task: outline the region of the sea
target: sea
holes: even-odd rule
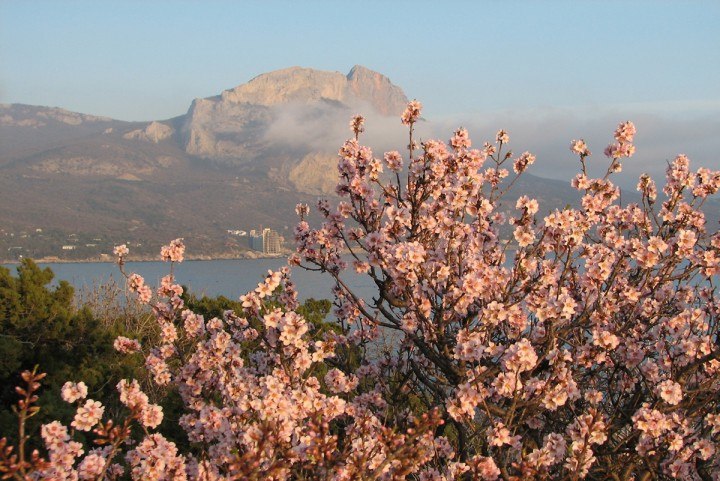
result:
[[[269,270],[277,270],[288,264],[286,258],[262,258],[252,259],[193,260],[175,264],[174,273],[177,282],[187,287],[194,294],[214,297],[220,295],[236,300],[242,295],[256,288],[258,284],[263,281]],[[113,283],[123,285],[124,279],[116,264],[107,262],[84,262],[80,263],[40,263],[40,267],[49,267],[55,273],[55,282],[66,279],[78,293],[88,290],[96,289],[103,284]],[[329,274],[293,267],[291,277],[296,286],[300,299],[332,299],[332,290],[335,281]],[[169,273],[170,263],[159,262],[126,262],[125,269],[127,273],[136,273],[142,276],[150,286],[157,286],[161,278]],[[340,278],[360,297],[369,301],[375,294],[376,286],[369,277],[355,273],[353,269],[347,269]],[[14,273],[17,265],[4,265]]]

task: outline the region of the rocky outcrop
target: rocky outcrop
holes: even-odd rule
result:
[[[312,153],[307,155],[296,165],[289,172],[288,179],[293,186],[300,192],[313,195],[329,195],[334,194],[336,185],[338,184],[337,155],[324,154],[320,153]]]
[[[123,135],[123,138],[128,139],[139,140],[156,143],[160,142],[171,137],[174,133],[174,129],[171,127],[162,123],[153,121],[145,129],[139,129],[128,132]]]
[[[145,175],[150,174],[155,170],[153,166],[147,165],[140,165],[130,162],[120,162],[94,157],[76,156],[78,157],[53,157],[45,159],[31,166],[32,170],[48,174],[60,174],[74,176],[113,177],[122,175],[131,172]]]
[[[272,116],[270,110],[266,106],[242,103],[236,104],[220,100],[216,98],[194,100],[185,118],[182,131],[182,136],[185,150],[189,154],[206,158],[221,159],[234,159],[243,160],[250,156],[255,156],[262,148],[260,144],[267,126],[272,122]]]
[[[228,160],[232,163],[242,163],[255,159],[266,147],[264,134],[275,120],[293,112],[327,113],[329,118],[339,111],[360,111],[385,115],[400,115],[408,99],[399,87],[393,85],[387,77],[361,66],[354,66],[347,76],[337,72],[321,71],[307,68],[293,67],[259,75],[246,83],[224,92],[218,96],[194,100],[184,119],[181,136],[186,153],[206,158]]]
[[[69,125],[79,125],[85,122],[95,123],[96,122],[108,122],[112,120],[109,118],[72,112],[59,108],[48,108],[35,114],[39,117],[50,119]]]
[[[8,114],[0,116],[0,126],[23,127],[33,127],[35,128],[45,126],[45,122],[40,121],[36,119],[29,118],[25,119],[16,119],[11,116],[12,115],[6,115]]]

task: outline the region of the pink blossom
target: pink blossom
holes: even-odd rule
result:
[[[476,466],[477,472],[480,477],[483,481],[495,481],[500,477],[501,473],[500,469],[497,466],[493,458],[481,456],[476,456],[471,462],[472,465]]]
[[[142,411],[141,420],[142,424],[146,427],[151,428],[155,428],[163,421],[163,416],[162,407],[158,405],[152,404],[148,404]]]
[[[129,251],[128,247],[124,244],[122,244],[114,247],[113,252],[115,256],[121,259],[125,257],[129,252]]]
[[[57,421],[52,422],[41,426],[41,435],[48,449],[55,450],[61,449],[70,438],[69,437],[67,428]]]
[[[79,479],[86,480],[93,480],[98,479],[98,477],[104,470],[107,460],[99,454],[93,453],[86,456],[82,461],[78,467],[78,471]]]
[[[327,372],[325,378],[325,382],[330,390],[335,393],[342,392],[348,392],[352,390],[357,386],[358,382],[357,378],[354,376],[348,377],[341,371],[335,368]]]
[[[493,428],[489,435],[490,439],[490,445],[499,447],[505,445],[516,445],[519,441],[519,436],[511,436],[510,432],[505,426],[502,422],[498,422]]]
[[[132,466],[132,475],[134,480],[161,481],[186,480],[185,463],[185,458],[179,454],[175,444],[166,440],[162,435],[156,433],[147,437],[134,449],[127,454],[126,458]]]
[[[356,114],[351,120],[349,125],[350,125],[351,130],[356,136],[364,131],[364,127],[363,127],[365,120],[362,115]]]
[[[137,274],[131,274],[128,278],[128,287],[131,291],[136,293],[140,302],[147,303],[151,300],[152,296],[152,292],[150,288],[146,285],[143,277]]]
[[[178,262],[182,262],[184,258],[185,246],[181,237],[172,241],[168,245],[161,247],[161,258],[163,261]]]
[[[84,405],[78,407],[73,422],[70,424],[77,429],[83,431],[89,431],[100,421],[105,409],[99,401],[88,399]]]
[[[84,382],[80,381],[79,383],[67,382],[64,384],[61,390],[61,396],[63,400],[69,403],[72,403],[78,400],[82,400],[87,396],[88,392],[87,386]]]
[[[118,336],[115,340],[113,344],[114,349],[119,352],[126,354],[133,353],[137,352],[141,350],[141,346],[139,341],[122,336]]]
[[[203,334],[205,330],[205,324],[203,316],[196,314],[191,311],[186,309],[181,314],[184,320],[184,324],[183,325],[185,332],[189,337],[193,338]]]
[[[532,165],[535,161],[535,156],[528,152],[524,152],[521,156],[514,161],[513,169],[516,174],[521,174],[526,170],[528,166]]]
[[[118,383],[117,388],[120,394],[120,401],[126,406],[131,409],[144,410],[148,404],[148,396],[141,391],[139,384],[135,379],[130,382],[126,380],[122,380]]]
[[[501,130],[497,132],[496,137],[496,141],[500,143],[505,144],[509,143],[509,135],[505,130]]]
[[[633,142],[634,136],[636,133],[636,129],[633,123],[627,120],[626,122],[619,124],[614,134],[615,139],[619,142],[625,142],[629,143]]]
[[[671,380],[667,380],[660,383],[657,387],[657,392],[660,397],[666,402],[671,405],[675,405],[679,404],[682,400],[682,390],[681,386],[677,383]]]
[[[506,370],[514,372],[522,372],[530,370],[535,367],[538,361],[538,357],[528,338],[522,340],[514,344],[508,349],[503,357],[503,363]]]
[[[422,108],[422,104],[416,100],[412,100],[414,101],[409,102],[405,110],[402,115],[402,123],[406,125],[411,125],[417,121],[420,115]]]
[[[571,151],[583,157],[592,155],[583,139],[578,140],[573,140],[570,147]]]
[[[122,415],[112,426],[130,426],[133,438],[91,452],[82,460],[83,448],[60,422],[41,427],[49,461],[32,479],[78,479],[95,475],[103,458],[110,464],[111,449],[133,479],[334,479],[434,480],[473,479],[639,479],[649,473],[659,478],[702,479],[720,470],[717,450],[720,416],[715,412],[720,368],[716,346],[719,300],[711,277],[720,273],[720,235],[699,207],[720,187],[720,173],[706,170],[691,171],[688,157],[680,155],[668,166],[662,201],[656,201],[657,189],[650,176],[640,177],[638,203],[625,201],[611,177],[634,151],[635,127],[627,121],[616,129],[605,176],[597,178],[583,163],[589,152],[584,141],[572,141],[571,150],[582,157],[581,172],[571,181],[579,196],[565,208],[553,210],[526,195],[507,194],[510,162],[519,176],[534,160],[529,153],[514,159],[502,146],[510,140],[504,130],[474,152],[468,131],[459,128],[448,142],[412,139],[421,106],[412,102],[402,120],[410,126],[410,164],[403,173],[400,153],[387,152],[383,164],[355,137],[340,147],[338,201],[319,200],[317,222],[300,206],[293,265],[326,273],[334,285],[330,326],[310,322],[299,313],[298,293],[285,268],[267,274],[236,309],[206,321],[181,303],[181,289],[172,276],[163,277],[155,302],[148,307],[155,319],[156,344],[146,346],[146,367],[151,382],[177,391],[184,408],[178,423],[201,457],[184,454],[160,434],[147,434],[164,420],[162,411],[132,380],[118,383]],[[90,399],[79,407],[72,425],[77,430],[96,427],[105,409]],[[130,275],[128,287],[149,303],[151,293],[142,277]],[[352,274],[377,290],[371,297],[357,294],[348,281]],[[76,401],[76,384],[63,389],[63,397]],[[118,477],[122,467],[112,463],[106,475]],[[352,127],[357,135],[364,125],[354,118]],[[133,341],[119,338],[115,344],[128,347]],[[385,166],[399,175],[380,176]],[[178,260],[168,245],[164,257]]]
[[[716,446],[710,441],[706,439],[701,439],[694,443],[693,447],[698,453],[699,458],[705,461],[709,460],[716,452]]]
[[[396,151],[392,151],[384,153],[384,160],[390,170],[397,172],[401,170],[403,162],[400,153]]]
[[[466,149],[470,148],[472,144],[467,130],[463,128],[459,128],[461,129],[456,130],[450,142],[453,148],[458,149]]]

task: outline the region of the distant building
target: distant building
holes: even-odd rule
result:
[[[249,237],[249,245],[251,249],[258,251],[264,252],[263,247],[263,239],[262,235],[257,235],[253,229]]]
[[[77,246],[73,245],[63,245],[62,248],[64,250],[75,250]]]
[[[264,229],[262,234],[263,242],[263,252],[267,254],[280,254],[282,249],[283,239],[277,231],[267,228]]]
[[[284,239],[277,231],[269,228],[259,229],[261,230],[251,230],[249,234],[249,245],[251,249],[268,254],[280,254],[282,250]]]

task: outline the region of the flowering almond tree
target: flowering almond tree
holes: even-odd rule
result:
[[[389,425],[391,407],[384,402],[381,391],[369,388],[361,395],[354,395],[360,385],[375,384],[367,380],[378,374],[375,366],[364,366],[348,376],[337,368],[329,369],[325,361],[334,356],[336,346],[344,337],[333,333],[321,339],[313,338],[309,323],[299,314],[296,291],[289,279],[289,268],[268,275],[254,291],[242,296],[243,312],[226,311],[222,318],[207,319],[184,308],[183,289],[171,274],[163,278],[155,293],[138,274],[126,274],[128,288],[153,309],[160,329],[160,345],[145,348],[136,340],[118,336],[113,347],[129,355],[142,355],[156,385],[176,387],[184,403],[184,414],[177,421],[186,431],[192,449],[185,453],[155,430],[164,421],[162,407],[150,402],[137,380],[118,382],[119,399],[126,408],[125,419],[104,421],[105,407],[98,401],[86,398],[89,392],[84,382],[68,382],[62,388],[62,399],[77,406],[76,413],[69,427],[57,421],[42,426],[41,435],[47,450],[46,458],[37,451],[27,454],[26,420],[38,412],[36,393],[45,374],[22,373],[27,386],[18,388],[19,446],[9,446],[5,437],[0,442],[0,474],[3,479],[99,480],[130,479],[141,481],[187,480],[252,480],[331,479],[340,480],[375,479],[402,480],[435,457],[436,445],[447,446],[446,439],[435,439],[435,429],[443,423],[439,410],[394,414]],[[162,249],[161,258],[172,263],[183,261],[184,245],[179,238]],[[80,432],[92,433],[94,446],[87,446],[75,439]],[[115,249],[122,272],[128,250],[126,245]]]
[[[357,116],[350,124],[356,136],[340,148],[338,195],[343,199],[336,207],[320,202],[323,225],[314,230],[304,219],[295,230],[298,250],[294,263],[323,271],[337,279],[336,313],[342,324],[356,326],[349,340],[363,346],[371,344],[385,331],[395,331],[398,341],[392,356],[403,383],[424,409],[441,408],[446,422],[437,432],[450,441],[457,465],[439,457],[435,466],[423,470],[420,479],[455,479],[472,466],[481,465],[481,479],[720,479],[720,456],[716,452],[720,431],[720,348],[716,285],[720,264],[720,234],[709,229],[700,207],[720,186],[720,173],[702,169],[692,173],[687,157],[680,155],[669,165],[661,202],[654,182],[644,174],[637,187],[642,196],[641,204],[618,205],[620,190],[609,179],[634,152],[632,122],[621,123],[605,153],[611,160],[603,178],[590,178],[585,167],[591,155],[583,140],[573,141],[570,149],[579,156],[581,171],[571,183],[582,195],[580,207],[556,210],[540,218],[538,201],[521,195],[509,217],[498,211],[506,192],[536,159],[528,151],[515,158],[507,149],[509,134],[501,130],[494,141],[474,150],[466,129],[458,129],[447,144],[433,140],[417,144],[413,135],[422,105],[411,101],[402,118],[410,133],[408,158],[395,151],[385,153],[381,162],[359,140],[364,120]],[[373,300],[363,300],[343,281],[346,268],[368,275],[378,289]],[[302,205],[298,210],[303,219],[309,209]],[[513,236],[502,238],[509,227]]]
[[[571,144],[582,168],[572,184],[582,195],[580,207],[554,211],[542,218],[537,200],[521,195],[509,216],[499,211],[507,193],[536,158],[527,152],[515,157],[507,149],[509,134],[501,130],[494,141],[474,150],[466,130],[458,129],[447,144],[432,140],[418,143],[413,135],[422,106],[413,100],[401,118],[410,133],[408,153],[386,152],[381,161],[358,142],[364,121],[359,115],[350,122],[355,136],[340,149],[338,203],[319,202],[323,224],[313,229],[306,220],[310,208],[298,205],[297,250],[290,263],[325,272],[336,280],[335,309],[339,330],[318,331],[300,315],[288,267],[268,275],[255,290],[241,297],[243,310],[207,320],[186,308],[171,270],[155,292],[137,274],[127,274],[129,288],[154,311],[162,338],[157,346],[143,346],[136,340],[119,337],[115,349],[144,359],[155,384],[177,389],[185,407],[179,422],[191,443],[186,453],[156,431],[163,419],[162,407],[152,403],[137,381],[123,380],[117,386],[126,417],[109,421],[101,403],[88,398],[84,383],[67,382],[62,398],[78,407],[69,427],[56,421],[41,428],[47,455],[27,452],[24,422],[37,411],[35,395],[43,375],[24,372],[25,387],[18,388],[19,446],[0,441],[0,473],[6,479],[263,480],[579,480],[720,479],[720,356],[716,278],[720,268],[720,235],[707,228],[701,205],[720,188],[720,173],[702,169],[691,173],[686,156],[678,156],[669,166],[661,202],[649,176],[640,178],[641,203],[622,206],[610,178],[634,152],[632,122],[620,124],[606,153],[610,162],[603,178],[590,178],[585,167],[591,155],[582,139]],[[378,287],[373,299],[363,299],[345,283],[348,268],[367,276]],[[184,244],[178,239],[162,249],[162,258],[174,264],[183,260]],[[94,447],[77,441],[77,432],[93,433]],[[122,270],[129,250],[121,245],[115,250]]]

